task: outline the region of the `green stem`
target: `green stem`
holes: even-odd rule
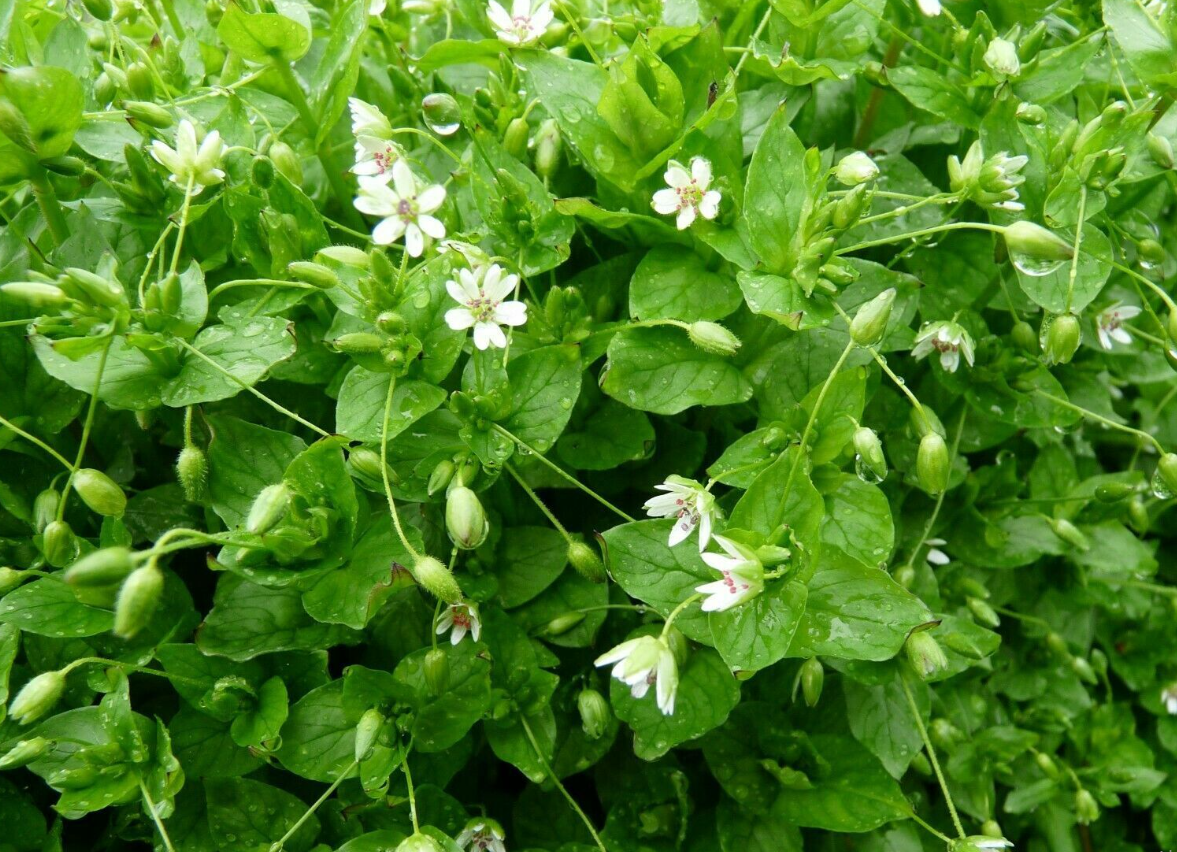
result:
[[[1084,184],[1080,191],[1080,198],[1078,214],[1078,222],[1076,226],[1071,263],[1069,273],[1067,294],[1065,304],[1065,312],[1070,314],[1074,289],[1077,276],[1079,258],[1082,241],[1084,221],[1086,216],[1087,188]]]
[[[381,430],[381,446],[380,455],[383,486],[396,533],[405,549],[412,555],[415,560],[421,558],[419,554],[409,541],[403,530],[391,489],[387,459],[388,434],[390,422],[392,404],[396,382],[394,377],[390,375],[389,386],[386,397]]]
[[[750,36],[746,47],[735,67],[734,72],[734,76],[737,80],[745,63],[752,52],[752,44],[760,36],[770,20],[773,10],[771,2],[761,18],[756,28]]]
[[[44,450],[56,459],[71,472],[74,470],[74,465],[59,452],[42,440],[20,428],[2,416],[0,416],[0,425],[8,429],[14,433]]]
[[[211,290],[208,297],[210,303],[223,292],[240,287],[257,286],[270,286],[279,288],[300,289],[307,289],[312,290],[317,289],[314,285],[298,282],[264,278],[255,279],[237,279],[221,283]]]
[[[669,614],[666,618],[659,638],[665,639],[669,632],[674,622],[684,610],[694,603],[706,597],[703,593],[694,593],[678,604]]]
[[[1164,454],[1165,449],[1155,437],[1139,429],[1116,422],[1075,404],[1068,400],[1057,397],[1035,387],[1033,393],[1058,405],[1073,410],[1087,418],[1099,423],[1107,427],[1131,434],[1149,442],[1160,454]]]
[[[791,487],[797,471],[805,457],[807,442],[828,391],[834,379],[857,344],[851,339],[834,365],[823,384],[816,399],[800,438],[798,456],[794,461],[781,496],[781,504],[782,510],[791,491]]]
[[[294,836],[297,832],[323,803],[330,797],[343,781],[358,765],[358,761],[353,760],[350,764],[323,793],[286,832],[278,841],[271,845],[269,852],[282,852],[287,841]]]
[[[532,747],[546,774],[582,821],[588,830],[600,852],[608,852],[593,824],[576,801],[567,790],[560,779],[552,769],[546,757],[543,753],[525,715],[520,713],[519,718],[525,733]]]
[[[75,669],[84,665],[93,664],[116,667],[142,674],[147,674],[167,679],[172,682],[183,682],[196,687],[207,688],[208,683],[196,679],[169,673],[121,661],[98,657],[85,657],[72,661],[60,670],[63,674],[67,674]]]
[[[416,803],[415,792],[407,754],[401,765],[406,781],[410,811],[411,822],[415,834],[420,832]]]
[[[190,176],[185,189],[184,199],[182,205],[180,220],[178,228],[177,239],[174,249],[168,274],[173,274],[177,271],[187,225],[193,188],[195,183],[195,176]]]
[[[911,817],[916,823],[943,842],[951,843],[953,839],[938,830],[920,817],[912,811]]]
[[[567,530],[526,482],[522,478],[512,465],[507,462],[504,466],[507,471],[531,499],[560,534],[571,544],[573,540]]]
[[[163,821],[158,814],[156,810],[156,806],[150,795],[145,783],[140,779],[139,784],[142,795],[148,807],[148,810],[164,844],[165,848],[168,852],[175,852],[175,849],[164,825]]]
[[[43,215],[55,245],[59,246],[65,242],[70,236],[63,210],[47,173],[43,168],[38,167],[37,173],[29,179],[34,195]]]
[[[973,229],[1000,233],[1004,233],[1004,227],[980,222],[952,222],[944,224],[933,226],[916,231],[862,242],[835,250],[835,255],[841,255],[870,248],[911,240],[932,234],[956,230]]]
[[[95,384],[83,426],[83,430],[75,460],[62,491],[62,496],[58,504],[57,515],[58,522],[63,519],[72,481],[84,458],[96,411],[99,392],[113,338],[108,338],[102,349],[96,374]]]
[[[906,214],[930,204],[942,204],[954,202],[958,196],[953,193],[939,193],[908,205],[898,207],[888,211],[863,218],[856,221],[855,226],[867,224]]]
[[[900,674],[899,680],[919,733],[923,742],[939,784],[943,793],[951,817],[959,837],[963,839],[966,835],[932,744],[929,737],[920,712],[904,676]]]
[[[560,0],[555,0],[557,7],[564,16],[595,64],[599,67],[604,67],[603,63],[591,44],[585,36],[579,25],[578,17],[569,12],[568,10]]]

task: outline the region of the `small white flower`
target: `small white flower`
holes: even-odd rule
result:
[[[677,161],[671,160],[665,173],[665,178],[668,188],[656,191],[652,198],[652,206],[657,213],[664,215],[677,214],[676,224],[679,231],[688,228],[700,214],[705,219],[713,219],[717,216],[721,193],[716,190],[709,190],[712,179],[712,170],[709,161],[701,157],[693,157],[690,162],[690,171]]]
[[[1177,716],[1177,682],[1170,684],[1161,691],[1161,701],[1169,715],[1173,715]]]
[[[352,134],[357,137],[366,136],[388,139],[392,137],[392,128],[388,119],[373,105],[355,97],[349,97],[348,102],[351,119]]]
[[[1030,160],[1026,155],[1011,156],[1003,151],[986,159],[981,143],[978,139],[970,147],[962,161],[954,155],[948,158],[947,165],[951,190],[985,208],[1014,212],[1024,211],[1024,204],[1020,202],[1018,187],[1026,180],[1021,172]]]
[[[475,818],[471,820],[460,834],[456,838],[457,845],[467,852],[505,852],[505,835],[501,826],[495,820]]]
[[[930,565],[941,566],[946,565],[950,563],[950,557],[940,548],[948,544],[943,538],[928,538],[925,543],[929,546],[926,556],[926,560]]]
[[[956,372],[962,353],[968,365],[972,366],[974,362],[974,346],[972,338],[963,327],[953,321],[939,321],[926,324],[917,335],[912,353],[916,360],[921,360],[933,351],[939,352],[941,367],[948,372]]]
[[[554,18],[550,3],[545,0],[533,9],[531,0],[513,0],[510,13],[498,0],[490,0],[487,9],[487,15],[499,39],[507,44],[524,45],[541,38]]]
[[[672,716],[679,679],[677,664],[673,652],[666,641],[659,637],[643,636],[623,642],[597,659],[594,665],[601,666],[615,664],[610,675],[629,686],[633,697],[639,699],[645,696],[651,686],[656,684],[657,705],[664,715]]]
[[[921,13],[932,18],[941,14],[942,8],[940,0],[917,0],[917,4]]]
[[[1114,343],[1129,344],[1133,341],[1128,329],[1122,326],[1124,321],[1132,319],[1139,315],[1141,311],[1140,307],[1129,305],[1124,306],[1116,304],[1109,307],[1101,312],[1096,319],[1097,334],[1101,347],[1107,350],[1112,350]]]
[[[836,179],[845,186],[855,186],[869,182],[877,177],[879,173],[878,165],[865,153],[858,150],[841,159],[834,171]]]
[[[658,495],[646,501],[643,507],[647,512],[648,516],[662,518],[672,517],[678,519],[671,530],[668,545],[673,547],[688,538],[695,528],[699,528],[699,550],[704,551],[711,537],[714,521],[722,516],[714,496],[695,480],[675,475],[671,475],[655,489],[668,493]]]
[[[748,601],[761,593],[764,587],[764,569],[762,563],[750,549],[721,535],[715,535],[714,539],[727,554],[704,553],[700,556],[706,564],[722,574],[721,580],[697,586],[695,590],[708,596],[701,604],[701,609],[706,612],[727,610]]]
[[[195,128],[189,120],[183,119],[176,130],[176,145],[175,149],[158,140],[152,142],[151,155],[159,163],[171,171],[170,181],[187,190],[191,182],[191,194],[196,195],[206,187],[223,181],[225,173],[219,168],[224,146],[218,131],[208,132],[201,143],[197,145]]]
[[[444,187],[437,185],[422,186],[404,160],[398,158],[391,167],[392,186],[380,177],[359,178],[359,194],[354,203],[359,212],[382,218],[373,230],[372,241],[379,245],[388,245],[404,237],[406,251],[413,257],[419,257],[424,251],[426,238],[441,239],[445,236],[445,225],[431,214],[441,206],[447,196]]]
[[[443,635],[449,630],[451,645],[458,645],[469,631],[475,643],[480,639],[481,623],[477,607],[473,602],[463,601],[463,602],[449,605],[439,618],[435,629],[436,635]]]
[[[505,270],[496,263],[485,267],[477,267],[473,270],[463,269],[458,272],[458,280],[446,281],[447,292],[461,306],[447,311],[445,317],[446,325],[455,330],[474,329],[474,343],[478,349],[484,350],[491,346],[503,348],[508,344],[501,326],[521,326],[527,321],[526,306],[523,302],[506,298],[513,293],[519,282],[518,275],[504,274]]]
[[[350,171],[357,176],[379,178],[386,183],[391,179],[391,168],[403,155],[402,149],[394,142],[371,136],[361,136],[356,139],[354,148],[355,154],[355,164]]]

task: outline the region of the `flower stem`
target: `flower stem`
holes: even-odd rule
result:
[[[1084,222],[1086,217],[1087,187],[1083,185],[1080,191],[1080,197],[1078,213],[1078,221],[1076,228],[1068,280],[1068,285],[1065,304],[1065,312],[1070,313],[1077,275],[1080,252],[1082,242]]]
[[[937,520],[942,507],[947,488],[938,494],[933,510],[924,526],[919,542],[911,552],[905,567],[911,567],[914,563],[916,556],[927,542]],[[961,413],[949,458],[949,471],[956,460],[963,431],[967,410],[966,406]]]
[[[70,471],[73,471],[74,465],[59,452],[42,440],[20,428],[4,417],[0,415],[0,426],[4,427],[50,454]]]
[[[973,229],[1001,233],[1005,231],[1004,227],[982,222],[951,222],[915,231],[867,241],[836,249],[834,254],[841,255],[870,248],[911,240],[932,234],[956,230]]]
[[[156,810],[156,806],[144,782],[140,779],[139,784],[142,795],[147,805],[151,817],[156,826],[167,852],[175,852],[175,849],[164,825],[163,821],[158,814]]]
[[[62,496],[58,503],[56,519],[59,521],[63,519],[72,481],[84,458],[96,411],[99,394],[109,352],[114,338],[108,338],[102,349],[96,374],[95,384],[83,426],[83,430],[75,460],[69,472],[66,483],[62,490]]]
[[[414,833],[420,833],[416,803],[415,792],[408,760],[408,754],[405,758],[402,762],[401,766],[405,777],[410,807],[410,815]]]
[[[817,417],[830,386],[852,351],[856,348],[857,344],[851,339],[835,363],[820,390],[800,438],[798,455],[793,464],[781,495],[781,506],[782,510],[790,494],[793,481],[804,457],[808,440]]]
[[[942,791],[951,817],[959,837],[963,839],[966,835],[932,744],[929,737],[920,712],[904,676],[900,673],[899,680],[908,704],[916,723],[917,728]]]
[[[192,195],[195,179],[194,175],[189,177],[185,191],[176,240],[169,270],[169,274],[173,274],[177,271],[187,225]]]
[[[560,534],[571,544],[573,540],[567,530],[538,496],[535,492],[522,478],[512,465],[505,462],[504,466],[507,471],[527,494]]]
[[[271,845],[269,852],[282,852],[287,841],[294,836],[297,832],[314,813],[334,792],[342,782],[358,765],[358,761],[353,760],[346,769],[342,771],[336,779],[324,792],[285,833],[278,841]]]
[[[390,423],[392,404],[396,382],[395,377],[390,376],[389,385],[386,397],[381,430],[381,448],[380,453],[382,482],[395,530],[404,548],[416,559],[420,558],[418,551],[412,546],[404,532],[395,503],[391,489],[387,461],[388,432]]]
[[[593,824],[576,801],[567,790],[557,775],[552,769],[547,759],[543,753],[525,716],[521,712],[519,718],[524,731],[544,771],[565,799],[580,818],[588,830],[600,852],[608,852]]]
[[[1068,400],[1057,397],[1035,387],[1033,393],[1056,404],[1074,411],[1109,428],[1115,429],[1138,437],[1150,443],[1161,455],[1165,452],[1164,448],[1155,437],[1142,430],[1119,423],[1073,403]]]
[[[678,604],[670,613],[666,618],[660,636],[663,640],[669,632],[674,622],[687,607],[705,597],[704,593],[694,593]]]

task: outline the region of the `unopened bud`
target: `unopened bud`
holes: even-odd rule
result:
[[[134,121],[142,123],[154,128],[161,129],[169,128],[174,122],[173,116],[165,109],[153,103],[146,101],[126,101],[123,106],[128,118]]]
[[[1078,318],[1071,314],[1062,314],[1046,320],[1047,324],[1042,335],[1042,346],[1045,359],[1048,364],[1055,365],[1068,363],[1077,351],[1081,341],[1081,326]]]
[[[454,544],[460,549],[469,550],[475,549],[485,541],[489,531],[489,526],[484,509],[476,494],[470,489],[464,486],[459,486],[450,490],[447,496],[445,516],[447,531]]]
[[[1098,681],[1096,674],[1089,661],[1083,657],[1076,656],[1071,658],[1070,664],[1073,672],[1084,682],[1090,685],[1095,685]]]
[[[433,838],[418,831],[401,841],[394,852],[443,852],[443,847]]]
[[[1018,76],[1021,66],[1016,47],[1013,43],[1001,38],[995,38],[989,44],[983,56],[983,61],[996,80],[1000,82]]]
[[[816,658],[810,658],[801,665],[799,676],[802,694],[806,705],[811,708],[815,707],[819,702],[824,682],[824,668],[821,662]]]
[[[208,470],[207,460],[204,451],[193,445],[188,445],[183,448],[178,456],[176,466],[177,478],[188,501],[194,503],[199,502],[203,496]]]
[[[381,351],[385,343],[385,338],[372,332],[351,332],[340,335],[332,341],[332,345],[337,351],[347,354],[371,354]]]
[[[71,284],[75,286],[93,303],[105,307],[116,307],[126,302],[126,295],[121,285],[115,282],[84,269],[76,268],[66,268],[65,274]]]
[[[553,637],[562,635],[581,623],[585,617],[584,612],[568,612],[551,619],[543,629],[544,635]]]
[[[994,628],[1000,626],[1000,619],[997,613],[987,602],[980,598],[971,596],[966,598],[966,604],[978,622],[987,627]]]
[[[1060,773],[1056,763],[1050,755],[1043,752],[1036,752],[1035,757],[1035,762],[1043,773],[1049,778],[1058,778]]]
[[[435,697],[444,693],[448,687],[450,670],[448,657],[445,651],[440,648],[432,648],[426,654],[422,664],[422,671],[430,694]]]
[[[1116,503],[1131,496],[1137,492],[1137,488],[1127,483],[1119,482],[1109,482],[1097,486],[1094,493],[1097,500],[1104,503]],[[1174,473],[1177,474],[1177,456],[1174,456]]]
[[[607,573],[603,562],[595,548],[583,541],[572,541],[568,548],[568,559],[573,568],[584,578],[594,583],[604,583],[607,579]]]
[[[39,161],[42,166],[53,173],[68,177],[79,177],[85,173],[86,166],[85,161],[77,157],[66,155],[46,158]]]
[[[421,108],[426,123],[430,129],[442,136],[450,136],[460,128],[461,114],[460,106],[453,96],[443,93],[431,93],[422,99]]]
[[[360,268],[368,268],[372,262],[368,253],[356,247],[344,245],[335,245],[318,250],[317,255],[343,264]]]
[[[333,270],[319,263],[307,261],[295,261],[288,264],[287,269],[291,276],[297,280],[310,284],[321,289],[329,289],[336,286],[340,283],[339,277]]]
[[[540,125],[535,138],[535,160],[536,172],[541,178],[549,180],[554,176],[559,166],[561,146],[561,139],[558,126],[554,119],[547,119]]]
[[[1073,246],[1049,230],[1037,224],[1025,220],[1021,220],[1003,228],[1003,235],[1011,255],[1019,255],[1035,260],[1054,262],[1070,260],[1073,255]]]
[[[78,546],[73,532],[68,523],[64,521],[55,520],[47,525],[42,535],[42,550],[47,562],[54,567],[63,568],[72,561]]]
[[[881,340],[885,332],[897,291],[893,288],[889,288],[860,307],[850,324],[850,336],[857,345],[864,347],[874,346]]]
[[[456,469],[454,464],[450,459],[445,459],[438,463],[432,471],[427,484],[427,493],[431,496],[441,492],[447,488],[454,475]]]
[[[1031,126],[1039,126],[1045,123],[1047,119],[1047,114],[1045,109],[1039,105],[1022,101],[1017,107],[1015,113],[1015,117],[1018,122],[1024,124]]]
[[[25,282],[12,282],[0,285],[0,293],[36,307],[59,307],[69,302],[70,298],[59,286],[42,282]]]
[[[65,685],[65,675],[58,671],[50,671],[39,674],[26,683],[9,705],[7,714],[20,725],[26,725],[39,718],[52,709],[62,695]]]
[[[1147,138],[1147,145],[1149,153],[1154,162],[1163,169],[1171,170],[1177,162],[1177,158],[1175,158],[1173,145],[1168,138],[1155,133],[1148,133]]]
[[[1177,453],[1164,453],[1158,461],[1156,471],[1165,487],[1173,493],[1177,494]]]
[[[165,580],[163,572],[153,564],[149,564],[132,572],[122,584],[117,598],[113,631],[115,635],[125,639],[132,638],[147,626],[159,603],[162,596]]]
[[[436,558],[426,555],[420,555],[414,564],[411,572],[418,583],[436,597],[444,602],[453,604],[458,603],[463,599],[460,587],[447,566]]]
[[[20,740],[0,758],[0,771],[22,767],[36,760],[48,751],[53,744],[51,740],[41,737],[36,737],[26,740]]]
[[[876,432],[868,427],[860,426],[855,431],[853,438],[853,444],[857,457],[857,464],[866,469],[873,479],[881,481],[887,474],[887,465],[881,442]]]
[[[383,474],[380,453],[368,447],[356,447],[350,450],[348,460],[353,472],[363,479],[373,483],[383,483]],[[392,470],[388,470],[390,478],[392,480]]]
[[[708,321],[697,321],[689,325],[688,334],[691,341],[702,350],[710,354],[726,357],[734,355],[741,346],[741,342],[737,336],[720,324]]]
[[[518,116],[509,123],[503,138],[503,148],[509,155],[521,160],[526,154],[528,138],[530,129],[527,120]]]
[[[272,143],[268,151],[268,155],[279,172],[291,182],[297,186],[302,184],[303,178],[303,172],[299,156],[287,143],[277,140]]]
[[[1052,518],[1050,522],[1051,528],[1060,539],[1082,551],[1087,551],[1090,547],[1088,539],[1075,525],[1065,518]]]
[[[73,489],[90,509],[100,515],[111,517],[121,517],[125,511],[127,500],[125,493],[108,475],[95,469],[85,468],[76,471],[72,481]]]
[[[842,184],[848,186],[856,186],[873,180],[879,175],[879,169],[876,163],[866,154],[860,151],[855,151],[842,159],[834,169],[834,176]]]
[[[1039,351],[1039,344],[1038,335],[1030,324],[1023,320],[1019,320],[1014,326],[1011,331],[1011,337],[1014,344],[1025,353],[1033,355]]]
[[[577,704],[585,736],[591,740],[600,739],[608,729],[612,714],[611,708],[608,702],[600,692],[595,689],[584,689],[577,695]]]
[[[34,500],[33,509],[33,520],[34,528],[37,533],[43,533],[48,524],[55,520],[60,500],[60,493],[54,488],[50,487],[41,491]]]
[[[262,535],[274,527],[284,516],[288,507],[290,496],[289,490],[283,483],[277,483],[264,488],[259,492],[252,505],[246,521],[246,528],[248,532],[257,535]]]
[[[1096,821],[1100,815],[1100,808],[1093,795],[1086,788],[1081,788],[1075,793],[1074,808],[1075,815],[1079,824],[1086,825]]]
[[[948,449],[943,437],[933,430],[922,437],[918,448],[916,469],[919,482],[922,488],[930,494],[937,495],[945,491],[948,486],[951,469]]]
[[[946,656],[933,636],[926,630],[921,630],[910,635],[904,645],[905,654],[915,670],[923,679],[928,680],[946,669],[948,665]]]
[[[370,708],[361,717],[357,725],[354,746],[354,757],[356,762],[361,762],[371,757],[375,747],[379,733],[385,722],[385,718],[377,708]]]
[[[132,553],[128,548],[115,546],[99,549],[86,555],[69,567],[64,576],[65,581],[72,586],[83,588],[109,586],[122,581],[134,568]]]

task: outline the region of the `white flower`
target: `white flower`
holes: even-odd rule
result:
[[[940,352],[940,365],[948,372],[955,372],[958,368],[962,352],[969,367],[974,364],[974,346],[972,338],[963,327],[953,321],[940,321],[926,324],[917,335],[912,353],[916,360],[921,360],[933,351]]]
[[[445,320],[450,329],[461,330],[473,327],[475,346],[484,351],[489,346],[503,348],[508,344],[501,326],[521,326],[527,321],[526,306],[522,301],[504,300],[513,293],[519,282],[518,275],[504,274],[505,270],[497,264],[472,269],[463,269],[458,272],[458,280],[446,281],[447,292],[461,306],[446,311]]]
[[[856,151],[841,159],[834,171],[835,176],[840,183],[847,186],[854,186],[868,182],[876,178],[880,172],[876,163],[866,154],[860,151]]]
[[[599,666],[615,664],[610,675],[629,686],[633,697],[639,699],[645,696],[651,686],[656,684],[657,705],[664,715],[673,715],[676,692],[679,679],[677,665],[673,652],[666,641],[659,637],[643,636],[623,642],[597,659],[594,665]]]
[[[1018,188],[1026,179],[1020,172],[1030,160],[1024,155],[1009,156],[1004,150],[986,159],[981,144],[978,139],[970,147],[962,161],[955,156],[950,156],[947,161],[950,189],[986,208],[1015,212],[1024,211],[1024,205],[1019,200]]]
[[[350,171],[358,176],[379,178],[386,184],[391,178],[391,166],[403,156],[403,152],[399,145],[390,141],[371,136],[361,136],[356,139],[354,148],[355,154],[355,164]]]
[[[925,543],[929,546],[925,559],[929,564],[937,566],[942,566],[950,563],[950,557],[940,548],[948,543],[943,538],[928,538]]]
[[[544,34],[554,17],[550,4],[545,0],[533,9],[531,0],[513,0],[510,13],[496,0],[490,0],[487,9],[487,15],[500,40],[509,44],[518,45],[527,44],[540,38]]]
[[[1097,334],[1101,347],[1110,351],[1115,343],[1128,344],[1132,343],[1132,337],[1128,330],[1122,326],[1123,322],[1134,318],[1142,312],[1138,306],[1122,306],[1117,304],[1109,307],[1100,313],[1096,319]]]
[[[700,556],[706,564],[722,574],[721,580],[697,586],[695,590],[708,596],[701,604],[701,609],[706,612],[727,610],[743,603],[760,594],[764,587],[764,569],[762,563],[750,549],[721,535],[715,535],[714,539],[727,554],[704,553]]]
[[[392,135],[392,128],[388,119],[373,105],[355,97],[349,97],[348,102],[351,119],[352,134],[357,137],[367,136],[390,139]]]
[[[421,186],[404,159],[397,159],[391,167],[392,187],[381,177],[359,179],[359,194],[353,203],[360,212],[382,218],[373,230],[372,241],[380,245],[389,245],[404,236],[406,251],[413,257],[419,257],[424,251],[426,237],[441,239],[445,237],[445,228],[442,222],[432,215],[443,203],[446,195],[444,187],[437,185]]]
[[[643,507],[649,517],[678,518],[669,535],[669,546],[673,547],[688,538],[695,528],[699,527],[699,550],[704,551],[711,537],[713,522],[722,516],[714,497],[697,481],[671,474],[663,484],[656,486],[657,490],[665,492],[646,501]]]
[[[940,15],[942,10],[941,4],[940,0],[917,0],[917,4],[920,10],[924,15],[932,17]]]
[[[183,119],[176,130],[176,145],[174,149],[158,140],[152,142],[151,155],[159,163],[171,171],[170,181],[185,189],[191,184],[191,194],[198,194],[206,186],[214,185],[223,181],[225,173],[219,168],[224,146],[218,131],[208,132],[201,143],[197,145],[195,128],[189,120]]]
[[[1169,715],[1177,715],[1177,683],[1171,683],[1162,690],[1160,697],[1166,711]]]
[[[456,838],[457,845],[468,852],[505,852],[506,847],[504,843],[505,835],[500,824],[493,820],[476,818],[471,820],[460,834]]]
[[[652,206],[657,213],[664,215],[677,214],[676,224],[679,231],[688,228],[699,214],[708,220],[716,218],[721,195],[718,190],[708,190],[712,180],[712,170],[709,161],[701,157],[693,157],[690,162],[690,171],[677,161],[671,160],[665,173],[665,178],[668,188],[656,191],[652,198]]]
[[[476,643],[480,639],[481,623],[477,607],[473,602],[463,601],[464,602],[449,605],[439,618],[435,629],[436,635],[443,635],[449,630],[451,645],[458,645],[468,632]]]
[[[1020,62],[1015,44],[1005,39],[995,38],[989,44],[983,56],[983,61],[998,81],[1004,81],[1009,78],[1017,76],[1020,72]]]

